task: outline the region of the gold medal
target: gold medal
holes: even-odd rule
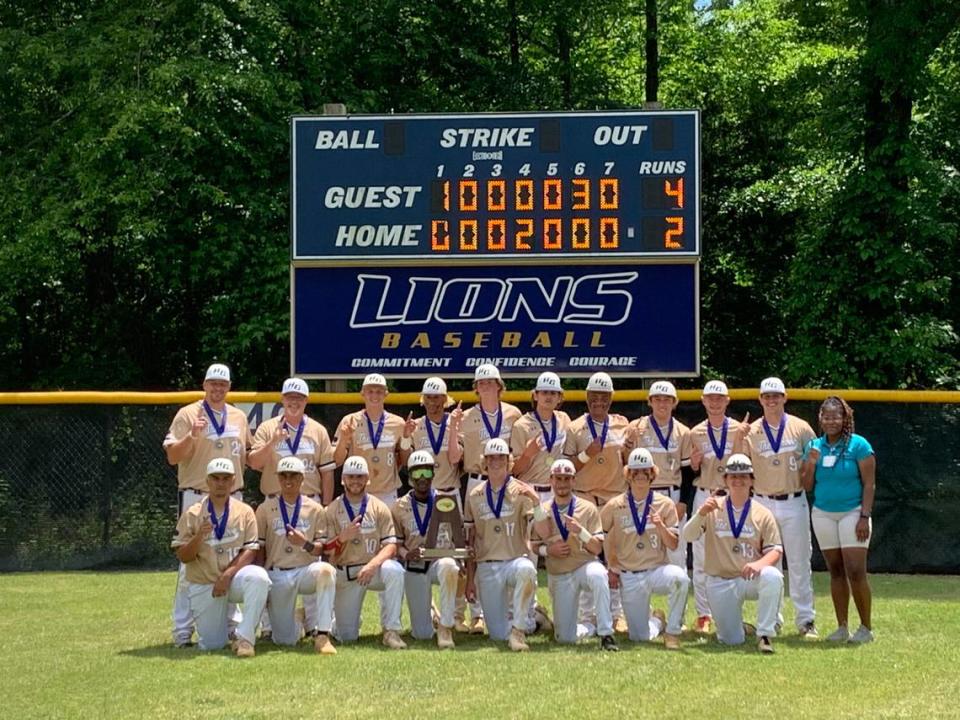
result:
[[[371,456],[371,461],[374,463],[379,463],[380,461],[380,456],[378,455],[375,455]]]
[[[222,440],[218,440],[215,444],[216,448],[221,449],[224,447],[224,444]]]
[[[603,464],[605,461],[604,457],[602,455],[598,455],[597,457],[596,455],[597,463],[599,464]]]
[[[501,531],[501,526],[499,525],[495,525],[494,528],[493,527],[495,533],[500,533]]]
[[[293,552],[293,548],[289,546],[285,547],[285,552],[288,553],[288,554]]]

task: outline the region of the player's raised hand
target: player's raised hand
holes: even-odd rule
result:
[[[289,437],[289,433],[286,426],[286,422],[281,418],[281,420],[278,425],[273,434],[272,439],[274,443],[278,443],[283,440]]]
[[[574,517],[564,516],[563,521],[566,529],[574,534],[579,534],[582,528],[582,526]]]
[[[290,543],[296,547],[301,547],[308,541],[301,531],[288,524],[286,527],[286,536]]]
[[[530,498],[538,504],[540,503],[540,497],[536,490],[530,485],[524,482],[514,479],[515,486],[521,494]]]
[[[457,405],[450,414],[450,424],[452,429],[459,429],[462,423],[463,414],[462,405],[462,401],[458,401]]]
[[[588,446],[585,451],[591,458],[594,457],[602,452],[603,448],[600,441],[600,438],[595,438]]]
[[[720,507],[720,500],[715,496],[712,495],[706,499],[699,509],[697,514],[701,517],[704,517]]]
[[[349,542],[359,537],[361,530],[362,517],[358,517],[340,531],[338,537],[343,544]]]
[[[208,423],[207,419],[203,415],[199,415],[194,420],[191,427],[190,434],[195,440],[203,434]]]
[[[537,435],[530,439],[524,449],[523,454],[524,456],[532,458],[540,451],[542,442],[542,436]]]
[[[201,522],[198,528],[197,533],[200,537],[205,539],[210,535],[213,530],[213,525],[209,518],[204,518]]]
[[[749,410],[745,415],[743,420],[738,424],[736,430],[742,437],[746,437],[749,433],[750,429],[750,415]]]
[[[649,517],[650,522],[656,527],[663,527],[664,523],[660,513],[654,510],[650,512]]]
[[[413,417],[413,411],[410,411],[405,421],[403,436],[408,438],[411,437],[416,428],[416,422]]]
[[[694,446],[691,452],[690,461],[692,470],[697,471],[699,470],[704,456],[703,452],[699,446]]]

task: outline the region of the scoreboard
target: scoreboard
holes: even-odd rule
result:
[[[294,117],[292,123],[293,164],[292,223],[293,261],[352,262],[430,259],[443,262],[482,262],[494,259],[550,261],[693,258],[699,255],[699,115],[696,111],[658,112],[500,114],[455,116]]]

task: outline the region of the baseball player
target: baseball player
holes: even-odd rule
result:
[[[574,490],[577,495],[593,503],[601,510],[605,503],[625,490],[625,482],[623,473],[624,445],[628,423],[624,416],[610,413],[614,390],[613,381],[607,373],[597,372],[590,377],[586,387],[587,413],[570,423],[563,452],[573,463],[577,470]],[[617,632],[627,632],[627,625],[623,617],[619,591],[615,590],[611,594],[611,612],[614,619],[614,627]],[[594,604],[591,593],[585,591],[581,596],[581,622],[590,625],[594,625]]]
[[[335,617],[333,635],[342,642],[356,641],[359,636],[361,612],[366,591],[370,589],[379,593],[381,625],[383,629],[382,642],[386,647],[399,650],[408,647],[400,637],[402,604],[404,584],[404,568],[394,559],[397,552],[397,539],[391,511],[382,500],[367,492],[370,476],[366,460],[360,456],[351,456],[344,462],[342,472],[343,494],[327,508],[328,535],[333,539],[324,547],[337,569],[337,579],[334,611]]]
[[[684,473],[688,473],[691,482],[693,472],[689,470],[691,450],[690,429],[673,416],[678,400],[677,392],[673,384],[667,381],[655,381],[648,390],[648,401],[652,412],[631,422],[627,432],[626,447],[631,450],[636,447],[641,447],[649,450],[659,470],[653,489],[671,498],[676,503],[678,518],[685,518],[687,503],[681,496],[681,487]],[[671,563],[686,569],[686,543],[679,545],[668,553]]]
[[[563,456],[563,450],[566,440],[567,429],[571,422],[568,414],[558,409],[563,401],[563,390],[559,376],[552,372],[544,372],[539,376],[532,394],[533,411],[523,414],[513,425],[510,442],[514,459],[513,474],[518,479],[534,487],[544,504],[552,499],[551,479],[551,469],[555,461]]]
[[[801,482],[800,471],[803,452],[808,443],[817,436],[807,422],[784,412],[787,396],[784,384],[779,378],[771,377],[763,380],[760,387],[760,403],[763,409],[763,416],[751,424],[745,448],[751,458],[755,472],[754,490],[758,503],[770,510],[778,524],[788,567],[789,593],[795,609],[795,622],[801,636],[811,639],[818,639],[815,616],[811,566],[812,545],[809,506]]]
[[[186,508],[179,518],[172,543],[177,557],[186,567],[186,578],[182,586],[188,598],[190,614],[195,622],[200,650],[213,650],[223,648],[228,642],[228,603],[242,603],[244,607],[243,619],[236,628],[233,649],[238,657],[254,657],[256,625],[267,601],[271,581],[263,568],[252,564],[258,551],[258,532],[254,511],[242,501],[231,499],[231,492],[236,480],[236,467],[230,458],[215,458],[208,462],[205,474],[210,495]]]
[[[664,631],[664,644],[667,649],[679,649],[681,632],[689,581],[685,570],[669,562],[668,553],[679,545],[678,518],[675,505],[669,497],[652,489],[660,470],[647,448],[635,448],[629,455],[625,472],[628,485],[627,491],[606,503],[601,511],[601,522],[605,537],[604,545],[612,581],[620,586],[623,608],[627,621],[630,639],[636,642],[654,640]],[[668,599],[668,615],[655,611],[651,619],[650,600],[652,594],[666,595]]]
[[[722,644],[737,645],[744,643],[746,634],[755,631],[758,636],[758,648],[763,653],[774,653],[771,638],[775,635],[783,589],[783,575],[777,567],[782,551],[779,529],[772,513],[750,496],[754,478],[752,464],[745,454],[733,454],[725,464],[724,479],[727,490],[726,498],[714,494],[708,498],[683,528],[682,537],[688,543],[704,536],[706,582],[708,599],[716,627],[717,638]],[[745,599],[757,599],[757,628],[743,624],[742,606]]]
[[[567,458],[554,460],[550,468],[551,499],[540,504],[534,511],[534,545],[543,549],[539,553],[546,558],[549,590],[553,605],[555,638],[561,643],[573,643],[589,634],[578,622],[579,598],[582,590],[590,590],[596,600],[598,613],[597,632],[602,650],[615,651],[619,650],[613,634],[613,624],[609,609],[609,590],[607,569],[596,559],[604,546],[599,511],[594,504],[573,494],[573,487],[576,469]]]
[[[322,505],[301,493],[307,468],[299,457],[288,456],[279,460],[275,472],[281,492],[260,505],[256,511],[262,562],[272,583],[269,592],[268,611],[274,644],[295,645],[304,634],[304,627],[294,619],[297,595],[302,595],[307,606],[314,606],[307,616],[316,652],[326,655],[337,654],[329,638],[332,622],[336,573],[332,566],[319,560],[326,537],[325,513]]]
[[[511,459],[507,442],[501,438],[496,437],[486,442],[481,472],[488,478],[472,490],[466,498],[465,521],[468,543],[473,548],[473,558],[467,562],[467,598],[472,601],[479,598],[490,637],[495,640],[507,640],[512,651],[527,651],[526,634],[537,585],[537,569],[529,557],[528,536],[529,518],[539,503],[539,496],[531,487],[512,479],[509,473]]]
[[[432,488],[436,470],[435,458],[426,450],[417,450],[408,457],[408,469],[412,490],[398,500],[392,511],[399,544],[399,558],[406,564],[405,591],[411,622],[411,635],[417,639],[433,638],[434,631],[431,613],[432,585],[439,585],[440,616],[437,628],[437,644],[439,649],[451,649],[455,646],[453,638],[454,616],[460,568],[456,560],[446,557],[427,560],[421,554],[439,492]],[[438,532],[438,547],[453,547],[452,542],[443,543]],[[446,501],[454,508],[454,498],[448,497]]]
[[[283,408],[283,413],[258,425],[247,461],[253,469],[262,471],[260,489],[265,498],[273,498],[281,492],[276,470],[279,459],[287,457],[299,457],[305,466],[302,493],[315,501],[327,506],[333,500],[335,463],[333,457],[333,447],[326,429],[318,422],[304,414],[309,395],[309,387],[303,379],[289,378],[284,381],[281,392]]]
[[[743,453],[746,436],[749,432],[749,412],[741,423],[725,415],[730,401],[727,385],[722,381],[712,380],[706,383],[702,392],[702,403],[707,413],[707,419],[693,427],[690,432],[691,442],[690,467],[695,472],[694,485],[696,489],[691,512],[696,513],[708,497],[716,491],[724,489],[723,474],[724,459],[735,453]],[[693,576],[694,596],[698,618],[694,629],[700,633],[709,633],[711,629],[711,617],[706,595],[706,579],[703,569],[704,553],[702,538],[693,544]]]
[[[223,458],[231,460],[235,475],[231,490],[238,502],[242,496],[244,462],[251,439],[246,416],[242,411],[225,401],[231,382],[230,369],[222,364],[211,364],[207,370],[203,384],[204,398],[179,409],[164,440],[163,445],[168,462],[178,467],[178,517],[207,493],[207,481],[206,468],[212,459]],[[188,598],[184,587],[185,567],[181,563],[172,616],[174,644],[179,647],[189,646],[192,640],[193,628]],[[238,619],[232,611],[231,621]]]
[[[486,479],[483,469],[485,445],[489,439],[501,438],[509,442],[513,425],[521,416],[520,410],[514,405],[502,402],[500,398],[505,386],[497,367],[491,364],[477,366],[474,376],[473,387],[480,401],[464,413],[457,409],[451,413],[451,431],[455,430],[463,447],[463,470],[467,474],[466,497]],[[482,608],[475,603],[470,605],[471,613],[470,633],[481,634],[485,631]]]
[[[400,442],[405,426],[404,419],[385,410],[384,403],[388,393],[386,380],[383,375],[373,373],[365,376],[361,392],[364,402],[364,409],[347,415],[339,423],[335,440],[334,460],[339,467],[349,455],[362,456],[370,469],[368,493],[376,497],[390,507],[396,502],[397,491],[401,484],[398,469],[399,465],[405,462],[410,450],[402,448]]]

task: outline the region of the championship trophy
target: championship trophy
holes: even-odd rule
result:
[[[461,513],[457,502],[453,497],[442,495],[434,497],[434,505],[421,555],[426,559],[433,559],[445,557],[452,557],[456,559],[465,559],[469,556]]]

